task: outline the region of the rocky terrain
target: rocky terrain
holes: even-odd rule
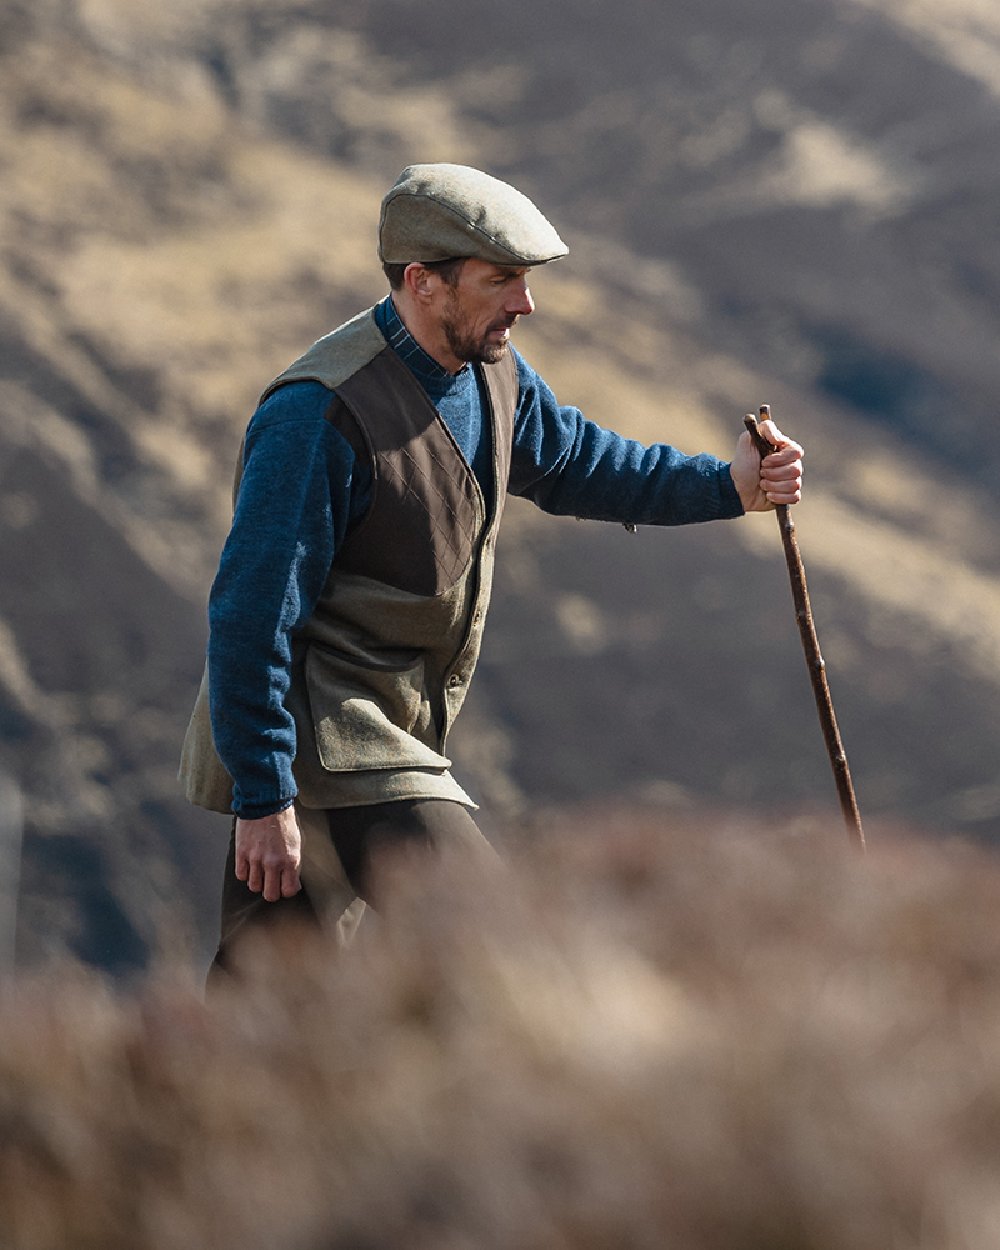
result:
[[[30,967],[65,951],[124,974],[164,947],[202,957],[210,946],[226,822],[191,810],[176,792],[176,754],[203,661],[205,599],[227,520],[232,459],[258,390],[305,344],[383,292],[373,237],[379,197],[406,162],[443,159],[477,164],[517,183],[555,219],[572,253],[532,284],[539,313],[518,331],[518,345],[567,401],[634,437],[727,455],[746,411],[765,401],[808,449],[808,495],[796,518],[833,693],[870,838],[884,828],[993,841],[1000,821],[1000,734],[994,713],[1000,679],[1000,556],[997,533],[1000,264],[995,244],[1000,106],[1000,17],[974,0],[705,0],[695,3],[454,3],[180,0],[167,7],[125,0],[2,0],[0,37],[0,768],[19,784],[25,814],[18,957]],[[769,517],[670,533],[552,520],[517,506],[508,518],[482,669],[454,745],[456,766],[498,838],[536,809],[621,800],[679,813],[746,812],[792,830],[829,819],[836,802],[797,637],[776,528]]]

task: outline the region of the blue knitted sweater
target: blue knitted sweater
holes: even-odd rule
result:
[[[331,393],[318,382],[294,382],[277,389],[252,415],[245,442],[243,474],[233,521],[209,599],[209,689],[213,736],[219,756],[234,780],[234,811],[247,819],[270,814],[290,805],[297,793],[292,770],[296,747],[294,724],[283,703],[291,678],[291,639],[313,611],[340,543],[367,511],[371,485],[367,465],[356,459],[345,439],[323,418]],[[727,464],[709,455],[686,456],[664,443],[647,447],[599,427],[574,407],[561,406],[540,376],[514,351],[520,386],[514,426],[510,489],[550,513],[656,525],[677,525],[742,515],[742,507]],[[424,352],[406,330],[389,296],[375,309],[378,326],[433,401],[478,479],[488,502],[493,500],[492,452],[486,402],[476,371],[468,365],[452,376]]]

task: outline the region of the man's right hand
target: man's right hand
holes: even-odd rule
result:
[[[277,813],[261,818],[248,820],[237,818],[235,834],[235,871],[238,879],[245,882],[251,891],[262,894],[265,901],[274,902],[283,897],[291,897],[300,890],[301,836],[293,805]]]
[[[733,481],[746,512],[773,510],[778,505],[794,504],[800,501],[802,489],[802,464],[803,448],[785,435],[768,418],[759,423],[761,435],[777,449],[762,459],[747,431],[741,433],[731,468]]]

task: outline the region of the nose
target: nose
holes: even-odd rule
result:
[[[513,297],[508,308],[509,312],[522,316],[530,315],[534,311],[535,305],[528,286],[526,282],[517,287],[513,293]]]

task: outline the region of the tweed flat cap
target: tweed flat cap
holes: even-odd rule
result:
[[[568,249],[550,223],[527,197],[506,183],[471,167],[450,164],[421,164],[407,167],[382,201],[379,231],[379,256],[383,262],[395,264],[469,257],[504,265],[540,265],[567,254]]]

